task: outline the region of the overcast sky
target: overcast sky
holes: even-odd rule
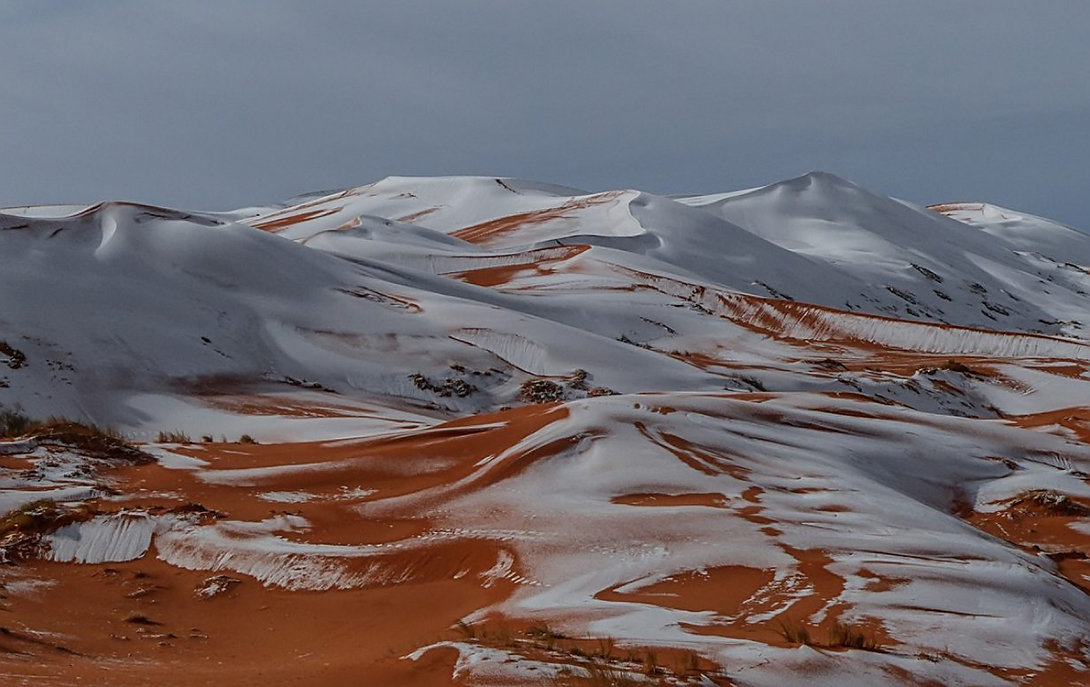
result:
[[[480,174],[525,177],[596,190],[627,187],[665,193],[727,190],[760,185],[816,169],[832,171],[880,192],[920,202],[987,200],[1090,228],[1090,0],[719,0],[712,2],[409,1],[311,0],[125,1],[0,0],[0,205],[126,199],[198,209],[217,209],[280,200],[305,191],[360,185],[388,175]]]

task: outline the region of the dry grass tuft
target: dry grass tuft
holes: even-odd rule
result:
[[[987,375],[981,371],[971,367],[955,359],[948,359],[942,364],[941,369],[962,374],[969,376],[982,377],[986,377]]]
[[[795,621],[788,619],[787,620],[781,619],[779,623],[779,633],[786,642],[793,644],[803,644],[808,645],[812,644],[811,636],[807,627]]]
[[[879,650],[880,646],[873,635],[866,632],[863,628],[842,623],[836,623],[830,633],[830,646],[874,651]]]
[[[159,431],[157,439],[158,443],[169,443],[184,444],[191,443],[191,439],[186,433],[179,430],[167,431]]]
[[[34,438],[44,443],[60,444],[76,449],[92,457],[110,459],[118,459],[138,463],[152,462],[153,458],[128,442],[125,437],[115,430],[88,423],[80,422],[58,417],[51,417],[43,421],[33,421],[18,413],[6,412],[0,414],[0,438],[8,439],[22,437]]]
[[[647,682],[634,676],[628,672],[614,668],[602,662],[592,661],[579,666],[585,673],[581,675],[570,674],[557,677],[554,683],[557,687],[627,687],[646,686]]]
[[[881,651],[882,647],[874,633],[861,626],[838,622],[828,631],[826,639],[822,640],[807,626],[792,620],[781,620],[779,632],[786,642],[793,644],[802,644],[815,647],[857,649],[871,651]]]

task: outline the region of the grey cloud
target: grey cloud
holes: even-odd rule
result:
[[[991,200],[1089,228],[1090,89],[1085,87],[1085,65],[1090,63],[1090,6],[1080,0],[1035,3],[995,0],[685,2],[452,2],[254,1],[132,2],[102,3],[35,2],[0,5],[0,204],[130,198],[171,205],[217,208],[278,199],[306,190],[361,184],[389,174],[485,173],[528,177],[589,188],[637,187],[662,192],[722,190],[765,183],[815,168],[828,169],[886,193],[922,202],[955,199]]]

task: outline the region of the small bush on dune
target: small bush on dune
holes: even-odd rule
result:
[[[559,687],[631,687],[642,686],[648,684],[643,680],[635,677],[626,671],[618,670],[601,662],[591,662],[580,666],[585,673],[581,675],[568,675],[558,676],[554,683]]]
[[[1011,506],[1019,506],[1034,505],[1051,514],[1067,516],[1085,517],[1090,514],[1090,508],[1076,501],[1066,494],[1046,489],[1038,489],[1026,492],[1010,500]]]
[[[948,359],[942,364],[941,369],[970,376],[977,376],[982,377],[986,375],[979,370],[973,368],[955,359]]]
[[[66,525],[84,519],[89,511],[84,507],[63,507],[50,499],[40,499],[23,505],[19,508],[0,517],[0,563],[12,563],[34,556],[39,550],[41,537]]]
[[[24,415],[13,411],[2,411],[0,414],[0,438],[8,438],[20,436],[26,433],[32,424],[31,420]]]
[[[125,618],[125,622],[141,625],[149,625],[153,626],[162,624],[151,619],[144,615],[135,613],[129,615]]]
[[[876,650],[880,647],[874,637],[867,634],[861,628],[841,623],[837,623],[832,629],[830,635],[830,646],[869,650]]]
[[[821,640],[818,636],[811,634],[811,629],[800,623],[789,620],[785,621],[781,620],[779,632],[786,642],[793,644],[803,644],[817,647],[858,649],[872,651],[881,651],[881,645],[875,636],[864,628],[860,626],[838,622],[830,629],[826,640]]]
[[[555,382],[545,379],[533,379],[525,382],[520,386],[520,395],[523,401],[530,403],[552,403],[563,399],[563,388]]]
[[[57,520],[61,513],[56,503],[49,499],[40,499],[26,504],[4,516],[0,523],[0,538],[14,530],[28,532],[40,531],[47,528],[49,524]]]
[[[11,369],[16,370],[21,368],[26,365],[26,355],[21,351],[13,347],[6,340],[0,340],[0,355],[7,359],[3,362]]]
[[[781,620],[780,624],[779,633],[786,642],[794,644],[811,644],[811,639],[808,628],[794,621],[786,620],[788,621]]]
[[[0,413],[0,438],[32,437],[44,442],[61,444],[72,447],[95,457],[127,459],[136,462],[147,462],[152,460],[150,456],[131,445],[120,433],[113,429],[57,417],[51,417],[43,421],[34,421],[18,413],[7,411]]]
[[[477,631],[475,627],[467,623],[462,620],[458,620],[455,627],[460,634],[466,639],[472,640],[477,638]]]
[[[62,418],[51,417],[44,422],[34,423],[29,432],[40,439],[50,440],[69,445],[89,452],[110,456],[142,453],[129,444],[127,440],[116,430],[86,423],[73,421]]]
[[[178,430],[167,432],[163,431],[159,431],[157,441],[160,443],[177,443],[182,444],[187,443],[191,443],[191,438],[185,433]]]
[[[427,377],[421,373],[413,373],[408,376],[417,388],[423,391],[430,391],[442,397],[449,397],[453,396],[464,398],[478,391],[476,386],[464,380],[456,378],[446,378],[440,383],[433,382]]]

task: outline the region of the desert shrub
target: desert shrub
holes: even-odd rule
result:
[[[15,530],[26,532],[38,532],[48,529],[50,525],[61,517],[62,512],[54,501],[49,499],[40,499],[26,504],[4,516],[0,521],[0,537],[5,535]]]
[[[131,445],[119,432],[110,428],[104,428],[97,425],[69,420],[62,418],[52,417],[45,421],[33,423],[28,433],[40,439],[67,445],[98,457],[117,458],[124,458],[141,461],[151,461],[150,456]]]
[[[563,388],[555,382],[545,379],[532,379],[523,383],[520,388],[520,395],[524,401],[534,403],[547,403],[561,400],[563,396]]]
[[[1090,508],[1072,499],[1067,495],[1051,490],[1039,489],[1026,492],[1011,500],[1011,504],[1015,506],[1027,504],[1033,504],[1051,513],[1064,516],[1085,517],[1090,514]]]
[[[238,442],[245,444],[256,444],[258,443],[251,435],[247,434],[242,434]]]
[[[794,621],[780,621],[779,632],[786,642],[794,644],[803,644],[817,647],[858,649],[872,651],[881,651],[881,645],[873,633],[860,626],[837,622],[828,632],[827,639],[823,641],[816,635],[811,633],[811,628]]]
[[[686,657],[686,661],[684,665],[683,672],[695,673],[699,672],[701,668],[700,659],[699,655],[694,652],[689,652]]]
[[[51,417],[43,421],[32,420],[18,413],[6,411],[0,414],[0,438],[10,438],[20,436],[32,437],[47,443],[61,444],[78,450],[92,457],[130,460],[134,462],[149,462],[153,460],[151,456],[133,446],[118,432],[110,428],[104,428],[94,424],[80,422],[58,417]]]
[[[633,687],[647,685],[645,681],[636,677],[625,671],[614,668],[603,662],[597,662],[593,661],[579,666],[585,673],[581,675],[575,675],[571,674],[558,676],[553,683],[559,687]]]
[[[2,411],[0,414],[0,438],[6,438],[20,436],[24,434],[28,431],[32,424],[31,420],[26,416],[14,411]]]
[[[597,655],[602,658],[608,660],[612,659],[616,644],[615,639],[611,637],[606,637],[597,639]]]
[[[970,367],[954,359],[948,359],[942,364],[941,369],[962,374],[976,376],[985,376],[980,371]]]
[[[92,514],[92,510],[85,505],[79,506],[63,506],[49,499],[40,499],[23,505],[19,508],[0,517],[0,563],[11,563],[31,557],[37,554],[40,548],[41,537],[71,523],[84,520]]]
[[[7,341],[0,340],[0,354],[8,359],[4,362],[11,370],[19,369],[26,364],[26,357],[24,353],[10,345]]]
[[[879,648],[878,642],[873,636],[865,632],[862,628],[842,623],[838,623],[831,629],[829,646],[869,650],[875,650]]]
[[[464,639],[473,640],[477,638],[477,631],[475,627],[467,623],[462,620],[458,620],[454,627]]]
[[[645,675],[652,676],[661,674],[663,672],[659,665],[657,657],[655,653],[649,651],[644,654],[643,665],[643,671]]]
[[[811,637],[807,627],[795,621],[789,620],[781,620],[779,624],[779,633],[786,642],[794,644],[811,644]]]
[[[191,443],[190,437],[184,432],[177,430],[166,432],[161,430],[158,434],[157,441],[160,443],[177,443],[181,444],[186,443]]]
[[[474,393],[479,389],[474,385],[464,380],[456,378],[447,378],[439,383],[435,383],[421,373],[413,373],[408,376],[417,388],[423,391],[430,391],[442,397],[454,396],[464,398]]]
[[[129,615],[125,618],[125,622],[135,624],[153,626],[162,624],[151,619],[144,615],[135,613]]]
[[[573,371],[569,378],[571,387],[576,389],[583,390],[587,390],[587,382],[590,374],[584,369],[578,368]]]

